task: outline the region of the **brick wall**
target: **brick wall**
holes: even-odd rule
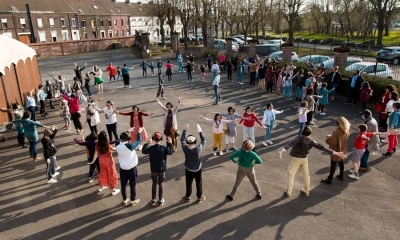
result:
[[[112,38],[98,39],[75,41],[53,42],[49,43],[40,43],[30,44],[29,46],[35,49],[38,57],[47,57],[61,55],[66,55],[78,53],[90,52],[111,49],[114,43],[120,43],[123,47],[128,46],[126,47],[131,47],[134,43],[135,39],[133,35],[129,37],[122,37],[118,38],[116,37]]]

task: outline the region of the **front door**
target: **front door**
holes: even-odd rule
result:
[[[20,41],[26,44],[30,44],[30,34],[28,35],[19,35],[19,41]]]

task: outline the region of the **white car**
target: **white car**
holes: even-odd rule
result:
[[[276,40],[269,40],[264,43],[265,44],[269,44],[277,46],[278,48],[282,47],[280,46],[285,43],[283,40],[279,40],[280,39]]]
[[[237,38],[243,41],[244,41],[244,35],[235,35],[231,37],[233,38]],[[246,37],[247,41],[252,40],[252,38],[250,37]]]
[[[270,60],[271,59],[275,59],[274,58],[279,61],[282,61],[283,53],[283,51],[276,51],[278,52],[274,52],[269,55]],[[294,52],[292,52],[292,54],[291,61],[293,62],[297,62],[299,60],[299,56]]]
[[[364,74],[386,78],[393,79],[393,72],[388,65],[383,63],[367,62],[361,62],[359,63],[355,63],[345,68],[346,71],[354,72],[354,70],[358,69],[360,70],[360,74]]]
[[[244,43],[244,41],[243,40],[238,38],[232,37],[232,41],[235,43],[240,44],[238,45],[243,45]]]

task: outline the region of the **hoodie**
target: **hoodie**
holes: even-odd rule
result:
[[[305,136],[298,136],[292,140],[288,143],[283,148],[285,151],[292,147],[291,151],[290,152],[290,156],[300,158],[307,158],[307,156],[309,152],[313,147],[333,155],[334,151],[318,143],[314,140]]]

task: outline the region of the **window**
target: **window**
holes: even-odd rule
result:
[[[41,18],[38,18],[37,21],[38,27],[41,28],[43,27],[43,23]]]
[[[46,42],[46,32],[44,31],[38,31],[39,38],[40,42]]]
[[[362,71],[362,72],[371,73],[375,72],[374,69],[375,66],[373,65],[371,65],[367,67],[363,70]]]
[[[57,40],[57,31],[52,31],[50,32],[51,34],[51,40],[52,42],[56,42]]]
[[[86,21],[84,20],[82,20],[81,23],[82,28],[85,28],[86,26]]]
[[[114,22],[114,26],[117,26],[117,19],[114,19],[113,22]]]
[[[379,65],[381,64],[377,65],[376,71],[378,72],[382,72],[386,71],[386,66],[384,65]]]
[[[95,20],[91,20],[91,27],[93,28],[97,27],[95,25]]]
[[[54,27],[55,23],[54,25],[54,18],[49,18],[49,21],[50,27]]]
[[[145,22],[145,26],[149,25],[148,24],[148,22]]]
[[[122,27],[124,24],[124,23],[123,19],[120,19],[121,25]]]
[[[108,26],[111,27],[112,26],[111,21],[111,19],[108,19]]]
[[[66,27],[66,23],[65,18],[60,18],[61,24],[62,27]]]
[[[104,27],[104,22],[101,18],[100,22],[100,26],[103,27]]]
[[[2,35],[7,36],[12,38],[12,33],[10,32],[5,32],[3,33],[2,34]]]
[[[21,28],[26,28],[26,23],[25,18],[20,18],[20,22]]]
[[[121,37],[125,36],[124,35],[124,30],[122,30],[121,33]]]
[[[5,18],[1,19],[2,27],[2,28],[6,29],[8,26],[7,19],[3,19]]]
[[[61,30],[62,38],[63,41],[68,41],[68,30]]]
[[[83,37],[84,39],[88,39],[88,36],[87,32],[83,32]]]
[[[126,25],[129,26],[129,19],[126,19]]]
[[[115,30],[115,37],[118,37],[118,32],[119,31]]]
[[[72,27],[76,27],[76,19],[75,18],[71,18],[71,25]]]

